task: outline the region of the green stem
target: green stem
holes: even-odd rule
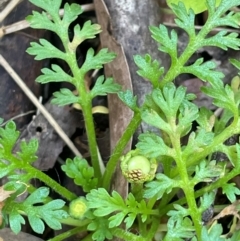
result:
[[[137,128],[141,122],[141,116],[140,112],[135,112],[133,117],[122,136],[115,147],[111,156],[107,164],[105,172],[103,176],[102,187],[106,189],[107,190],[109,190],[111,182],[112,177],[120,157],[123,153],[123,151],[125,147],[135,132]]]
[[[92,165],[94,169],[94,175],[100,180],[102,176],[100,165],[98,157],[98,147],[96,139],[96,135],[95,130],[93,117],[92,112],[92,105],[90,97],[89,99],[89,94],[83,95],[82,93],[82,98],[87,98],[83,101],[85,102],[83,106],[83,104],[81,104],[84,118],[85,122],[85,126],[88,140],[89,152],[90,150]]]
[[[86,231],[87,227],[85,226],[81,227],[77,227],[63,233],[54,237],[54,238],[47,240],[50,241],[60,241],[65,240],[65,239],[74,235],[78,233]]]
[[[190,181],[187,170],[186,164],[186,160],[183,158],[182,153],[181,147],[180,136],[175,130],[177,129],[175,123],[174,123],[172,127],[173,132],[171,136],[170,136],[172,143],[174,149],[176,153],[176,157],[175,159],[177,166],[178,171],[182,182],[182,188],[185,194],[190,214],[195,227],[196,232],[198,239],[198,241],[201,241],[202,226],[201,225],[201,214],[197,206],[194,194],[194,186]]]
[[[214,151],[217,151],[216,147],[221,144],[225,141],[230,137],[240,132],[240,123],[238,123],[238,116],[236,119],[234,116],[234,120],[231,125],[224,129],[220,134],[215,137],[212,143],[204,148],[201,152],[197,153],[192,153],[185,158],[188,160],[186,164],[187,167],[191,166],[195,166],[199,161],[203,159]],[[172,170],[171,177],[172,178],[176,177],[179,173],[177,168],[176,168]]]
[[[158,229],[160,225],[160,222],[158,218],[153,218],[152,222],[151,223],[150,229],[149,229],[147,234],[146,236],[146,240],[153,240],[154,236],[155,236]]]
[[[85,237],[80,240],[82,241],[92,241],[93,240],[92,237],[92,233],[89,234]]]
[[[70,201],[77,198],[77,195],[71,192],[67,189],[62,186],[54,180],[44,173],[35,168],[30,165],[27,165],[23,167],[20,167],[25,170],[29,173],[32,173],[34,178],[36,178],[43,182],[59,194],[66,199]]]
[[[82,227],[87,225],[92,221],[88,219],[81,220],[75,219],[70,216],[68,218],[62,219],[59,221],[63,224],[65,224],[69,226]],[[86,228],[85,230],[87,230]]]
[[[65,49],[66,55],[66,60],[65,60],[68,64],[73,76],[73,80],[72,81],[76,88],[82,101],[78,101],[81,106],[84,118],[86,131],[88,140],[89,152],[90,152],[92,165],[94,169],[94,173],[96,178],[100,179],[102,175],[98,155],[98,149],[95,130],[93,117],[92,112],[92,98],[89,91],[86,87],[85,82],[85,73],[82,72],[78,65],[76,55],[76,50],[77,46],[73,49],[69,46],[70,40],[69,41],[68,27],[65,32],[60,35],[63,44]]]
[[[114,228],[112,232],[113,234],[113,235],[126,241],[150,241],[140,236],[138,236],[132,233],[125,231],[124,230],[119,228],[115,228],[115,230]]]
[[[94,173],[96,178],[100,179],[102,175],[99,161],[98,156],[98,147],[96,139],[96,135],[95,131],[94,122],[92,111],[92,98],[90,94],[89,90],[87,90],[85,83],[84,75],[77,65],[75,53],[68,53],[68,57],[66,61],[71,69],[73,75],[74,83],[77,89],[80,96],[80,99],[79,104],[81,105],[83,116],[84,118],[86,131],[88,140],[89,152],[90,152],[92,165],[94,169]]]
[[[214,19],[220,16],[211,16],[213,17],[209,18],[204,26],[195,37],[193,35],[190,39],[190,41],[186,48],[179,58],[178,57],[177,61],[172,62],[172,64],[170,68],[162,80],[159,84],[159,87],[162,89],[166,84],[166,83],[170,82],[176,78],[176,77],[182,73],[181,70],[182,68],[190,58],[199,48],[203,47],[202,42],[209,32],[213,29],[212,22],[216,20]]]
[[[236,168],[235,167],[232,171],[225,175],[220,179],[219,179],[215,182],[195,192],[195,198],[197,198],[204,195],[204,193],[208,193],[212,191],[222,187],[223,185],[236,176],[240,174],[240,167]],[[179,200],[172,203],[171,203],[164,208],[159,211],[159,215],[160,217],[164,216],[167,212],[173,209],[173,205],[176,204],[182,205],[186,204],[186,197],[180,199]]]

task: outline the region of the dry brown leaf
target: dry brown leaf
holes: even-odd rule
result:
[[[0,225],[2,225],[2,216],[1,211],[4,206],[4,202],[9,196],[10,198],[10,194],[14,193],[16,191],[10,191],[4,190],[4,186],[1,186],[0,189]],[[1,241],[1,237],[0,240]]]
[[[0,189],[0,203],[7,199],[7,198],[11,196],[9,195],[13,193],[16,191],[10,191],[4,190],[4,186],[1,186]]]
[[[111,51],[116,53],[117,57],[112,62],[104,66],[106,77],[113,77],[115,81],[122,86],[125,91],[127,89],[132,90],[132,85],[130,73],[127,61],[125,55],[124,51],[120,43],[118,43],[111,33],[111,21],[109,13],[103,0],[94,0],[95,9],[98,21],[102,28],[102,31],[100,35],[101,43],[102,47],[106,47]],[[110,123],[110,140],[111,152],[122,135],[133,115],[132,111],[122,103],[116,95],[110,94],[108,97],[109,117]],[[120,193],[122,197],[126,197],[128,190],[128,185],[126,179],[122,175],[118,165],[117,167],[112,185],[112,188]],[[131,148],[131,144],[132,140],[130,140],[125,150],[127,153]]]
[[[232,215],[236,217],[240,220],[239,210],[240,200],[238,200],[236,201],[230,205],[226,207],[217,215],[208,223],[212,224],[215,221],[226,216]]]

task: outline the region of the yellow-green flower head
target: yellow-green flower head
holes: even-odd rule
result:
[[[80,197],[70,202],[69,207],[69,212],[70,216],[76,219],[83,219],[85,214],[88,210],[87,200],[83,197]]]
[[[130,183],[141,183],[152,180],[155,176],[155,174],[157,167],[156,159],[153,158],[149,160],[144,156],[140,155],[138,150],[133,150],[129,152],[125,155],[126,156],[121,157],[121,166],[122,172],[123,174]]]

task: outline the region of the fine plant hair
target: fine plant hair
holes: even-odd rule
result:
[[[201,57],[191,64],[187,63],[191,56],[203,47],[212,46],[226,50],[230,49],[239,50],[240,42],[237,33],[224,30],[213,32],[216,27],[239,28],[239,14],[230,10],[240,5],[240,0],[222,0],[217,8],[214,0],[206,0],[208,19],[199,32],[195,30],[195,15],[193,9],[186,9],[184,3],[172,4],[171,9],[176,17],[175,21],[177,26],[188,34],[189,41],[182,53],[178,52],[178,33],[174,30],[170,30],[162,24],[149,27],[151,36],[157,43],[156,47],[161,52],[167,53],[171,60],[170,68],[166,69],[148,54],[144,56],[137,55],[133,57],[138,69],[137,73],[152,84],[152,91],[146,94],[143,106],[137,106],[137,97],[129,90],[125,90],[110,77],[100,76],[91,90],[85,83],[85,76],[90,71],[102,68],[106,64],[117,58],[116,54],[107,49],[95,52],[93,48],[88,49],[83,63],[80,67],[75,52],[84,40],[95,38],[101,31],[101,27],[88,21],[81,26],[77,24],[73,27],[73,38],[69,38],[69,27],[83,11],[79,4],[65,4],[63,17],[58,16],[62,0],[28,0],[41,9],[42,13],[35,11],[26,18],[32,28],[49,30],[58,36],[63,46],[62,51],[44,38],[32,43],[27,52],[38,60],[53,58],[60,59],[68,65],[70,72],[65,72],[57,63],[42,69],[42,74],[35,80],[42,84],[53,82],[69,82],[77,91],[77,95],[68,89],[63,88],[53,94],[52,103],[62,106],[76,103],[80,105],[84,119],[91,161],[78,157],[72,159],[68,158],[62,168],[66,175],[74,180],[75,184],[83,189],[85,195],[79,197],[32,165],[37,158],[38,143],[35,139],[28,142],[22,140],[19,151],[14,154],[13,149],[19,137],[14,121],[10,121],[0,129],[0,178],[6,177],[8,182],[2,187],[2,200],[1,204],[2,226],[8,225],[15,234],[19,233],[27,218],[34,232],[42,234],[47,226],[54,230],[62,230],[62,224],[66,224],[73,228],[49,240],[59,241],[78,233],[85,233],[83,240],[94,240],[98,241],[111,240],[116,237],[126,241],[179,241],[183,240],[200,241],[238,241],[240,236],[236,221],[228,234],[223,233],[223,226],[216,222],[203,222],[203,215],[214,203],[217,188],[229,200],[234,216],[238,217],[238,197],[240,190],[231,179],[240,174],[240,144],[226,145],[225,141],[231,137],[240,133],[239,103],[240,99],[240,78],[234,78],[230,84],[223,84],[224,74],[216,69],[216,64],[212,61],[205,62]],[[115,94],[135,113],[110,156],[103,173],[101,167],[92,112],[92,100],[97,96],[105,96],[110,93]],[[175,87],[174,81],[177,76],[188,73],[207,83],[201,88],[201,92],[212,98],[214,107],[223,109],[220,117],[205,107],[200,108],[192,102],[197,96],[187,92],[184,86]],[[110,191],[112,178],[116,167],[120,161],[123,174],[131,185],[129,193],[125,199],[117,191]],[[123,156],[123,150],[142,121],[158,129],[160,134],[148,132],[140,135],[135,149]],[[31,181],[33,177],[45,184],[38,188],[34,187]],[[225,153],[225,159],[220,162],[216,159],[214,153]],[[240,70],[240,60],[230,59],[232,65]],[[52,189],[62,197],[54,200],[49,194]],[[28,193],[27,197],[20,201],[17,197],[24,193]],[[197,122],[197,128],[193,130],[192,124]],[[181,198],[174,198],[180,193],[184,193]],[[181,144],[184,136],[186,144]],[[159,167],[163,170],[158,173]]]

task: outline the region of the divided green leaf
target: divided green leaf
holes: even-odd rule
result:
[[[6,155],[7,155],[11,154],[12,150],[15,145],[17,140],[19,137],[19,131],[16,131],[16,125],[13,121],[9,121],[6,125],[5,128],[0,128],[0,152],[3,154],[0,154],[1,155],[5,155],[5,157],[6,159]]]
[[[172,157],[174,157],[174,153],[171,148],[170,148],[166,145],[161,137],[153,133],[144,133],[139,135],[139,141],[136,146],[140,151],[143,155],[145,155],[150,158],[156,158],[164,155]]]
[[[159,49],[160,51],[168,53],[171,57],[171,59],[173,63],[176,61],[177,57],[177,48],[178,38],[177,34],[175,30],[172,30],[169,37],[168,29],[163,25],[160,24],[159,27],[152,26],[149,28],[152,35],[152,38],[158,42],[160,44]]]
[[[21,224],[25,224],[24,220],[20,213],[23,212],[27,214],[29,222],[33,230],[37,233],[41,233],[45,230],[45,226],[44,222],[51,228],[54,230],[58,230],[62,228],[60,220],[68,217],[67,211],[61,210],[66,203],[62,200],[58,199],[54,200],[42,205],[39,205],[46,201],[49,194],[49,188],[41,187],[34,191],[26,200],[21,203],[14,203],[8,202],[5,208],[11,209],[9,216],[9,221],[11,229],[16,233],[20,232],[21,228]]]
[[[61,106],[67,105],[75,103],[79,103],[80,102],[80,98],[79,96],[75,96],[71,90],[64,88],[63,88],[59,90],[61,91],[54,92],[53,95],[54,97],[51,102],[54,104]]]
[[[140,203],[136,201],[135,197],[130,193],[125,202],[117,191],[113,191],[111,197],[104,188],[100,188],[96,190],[92,190],[88,193],[86,197],[88,201],[89,207],[90,209],[94,209],[93,214],[98,217],[106,216],[112,213],[117,213],[110,216],[109,220],[109,229],[117,226],[124,221],[126,224],[126,228],[129,229],[132,225],[138,214],[142,217],[142,221],[145,222],[146,220],[146,216],[151,213],[151,209],[149,209],[143,199]]]
[[[185,208],[180,205],[176,204],[174,204],[174,209],[169,211],[167,214],[170,218],[172,223],[173,221],[176,222],[180,219],[180,220],[187,216],[189,216],[189,210]]]
[[[169,219],[167,226],[168,229],[167,234],[165,238],[167,240],[171,240],[182,241],[185,239],[189,239],[193,237],[194,236],[195,228],[193,225],[191,220],[187,217],[183,218],[180,218],[176,221],[172,220],[174,219]],[[202,239],[205,240],[209,240],[207,239]]]
[[[169,83],[164,86],[164,87],[162,91],[159,89],[154,89],[152,93],[152,97],[154,101],[164,113],[167,119],[171,119],[175,117],[176,118],[179,108],[183,101],[186,95],[186,88],[182,86],[181,86],[176,89],[175,85],[173,83]]]
[[[207,10],[207,6],[206,4],[207,0],[200,1],[198,0],[167,0],[167,3],[171,8],[172,4],[178,4],[180,2],[184,3],[185,6],[188,11],[190,8],[195,12],[193,13],[197,14],[206,10]],[[216,0],[216,6],[218,6],[220,4],[221,0]]]
[[[238,107],[237,103],[235,103],[235,98],[234,93],[229,85],[223,86],[223,82],[220,79],[216,78],[217,79],[212,79],[210,83],[211,85],[211,87],[203,86],[201,89],[204,93],[213,98],[213,104],[214,104],[219,107],[229,110],[234,113],[237,111]]]
[[[91,47],[87,52],[85,61],[82,66],[81,69],[82,73],[84,74],[93,69],[99,69],[103,67],[103,64],[105,64],[112,61],[116,56],[116,54],[111,52],[108,52],[108,49],[105,48],[100,50],[94,57],[94,51]]]
[[[81,29],[78,23],[74,28],[74,37],[72,43],[75,43],[73,44],[77,45],[81,44],[84,40],[89,39],[91,39],[95,38],[96,35],[101,32],[101,26],[98,24],[92,24],[91,21],[86,21]]]
[[[104,218],[99,217],[91,221],[87,228],[90,231],[94,231],[92,235],[92,239],[98,241],[105,241],[106,239],[110,240],[114,237],[113,236],[108,226],[109,225],[109,221],[104,217]]]
[[[222,167],[217,165],[215,161],[211,161],[209,164],[205,159],[204,161],[200,162],[200,164],[196,166],[195,171],[195,175],[192,181],[196,184],[200,182],[210,182],[214,179],[213,178],[219,177],[222,172]]]
[[[177,17],[177,19],[175,19],[176,24],[181,28],[185,30],[192,39],[194,39],[195,35],[195,16],[194,11],[190,8],[187,12],[187,10],[183,2],[179,2],[178,5],[174,4],[171,5],[171,7],[174,13]]]
[[[64,14],[62,20],[62,26],[63,24],[64,28],[68,28],[68,27],[70,24],[71,23],[77,19],[78,15],[80,15],[83,11],[80,5],[75,3],[71,4],[67,3],[65,3],[64,8]]]
[[[66,161],[66,164],[61,166],[62,170],[66,173],[67,176],[74,179],[74,183],[82,187],[84,191],[84,192],[88,192],[97,187],[97,183],[98,181],[94,176],[94,169],[90,166],[89,166],[88,162],[84,159],[78,158],[80,157],[76,157],[72,160],[68,158]]]
[[[159,114],[155,111],[150,109],[147,109],[142,111],[142,115],[141,116],[143,121],[152,126],[159,128],[159,129],[164,131],[169,134],[170,134],[172,130],[171,131],[171,126],[167,122],[163,120]]]
[[[201,42],[201,46],[215,46],[220,48],[224,50],[228,50],[228,48],[234,49],[235,50],[239,50],[240,44],[240,40],[237,33],[233,33],[227,34],[228,32],[224,30],[225,31],[221,31],[212,37],[208,38],[207,38]]]
[[[52,16],[56,18],[58,15],[59,11],[62,1],[63,0],[29,0],[30,2],[39,7],[43,9],[47,12]]]
[[[200,199],[201,204],[200,209],[203,211],[207,210],[211,205],[213,205],[216,194],[213,190],[212,192],[208,193],[204,193],[202,197]]]
[[[203,63],[203,58],[199,58],[194,64],[189,66],[185,66],[181,68],[181,73],[188,73],[192,74],[196,76],[200,79],[204,81],[212,82],[215,80],[223,81],[222,80],[222,79],[224,76],[225,75],[221,72],[214,70],[216,68],[216,64],[212,61],[210,61]]]
[[[224,195],[225,193],[227,197],[231,203],[235,202],[236,200],[236,195],[240,195],[240,189],[235,186],[237,184],[233,183],[226,183],[222,185],[222,191]]]
[[[117,93],[120,89],[121,91],[121,86],[118,84],[113,82],[113,78],[107,78],[105,81],[104,76],[100,76],[96,81],[95,85],[94,86],[91,91],[91,95],[93,99],[96,96],[104,96],[108,94],[109,93]]]
[[[120,91],[117,93],[119,98],[123,101],[122,102],[132,110],[135,111],[137,111],[138,108],[137,103],[137,96],[134,96],[132,91],[128,90],[124,91]]]
[[[26,19],[29,23],[31,28],[40,29],[45,29],[54,32],[56,32],[56,28],[57,28],[56,24],[51,20],[46,12],[38,13],[40,12],[34,11],[33,11],[32,15],[27,16]]]
[[[138,75],[150,81],[155,88],[157,87],[159,82],[160,78],[164,72],[164,68],[162,67],[160,67],[160,63],[156,60],[152,61],[152,59],[150,55],[146,53],[145,57],[139,56],[141,55],[135,55],[134,57],[134,61],[135,63],[139,68],[138,72],[137,70]]]
[[[221,224],[216,224],[209,230],[204,226],[202,230],[202,240],[215,241],[226,241],[225,239],[221,237],[223,230]]]
[[[22,141],[20,144],[20,147],[21,151],[17,153],[18,157],[24,162],[31,163],[37,160],[37,158],[36,153],[38,149],[38,141],[36,139],[32,139],[27,143],[26,141]]]
[[[145,184],[146,189],[144,192],[144,197],[148,199],[155,197],[158,199],[162,198],[162,197],[164,193],[169,194],[172,190],[173,188],[178,186],[178,182],[177,182],[172,179],[161,173],[158,173],[156,176],[157,181],[152,181]]]
[[[51,64],[52,70],[48,68],[44,68],[40,71],[44,74],[37,77],[36,81],[43,84],[51,82],[60,82],[65,81],[63,82],[68,82],[72,83],[73,81],[73,77],[69,75],[59,66],[55,64],[53,64],[52,66]]]
[[[38,60],[42,60],[48,58],[58,58],[64,60],[66,59],[66,54],[58,49],[45,39],[41,39],[39,40],[40,44],[33,42],[30,43],[31,47],[29,47],[26,51],[27,53],[31,55],[35,55],[35,57],[34,59]]]

